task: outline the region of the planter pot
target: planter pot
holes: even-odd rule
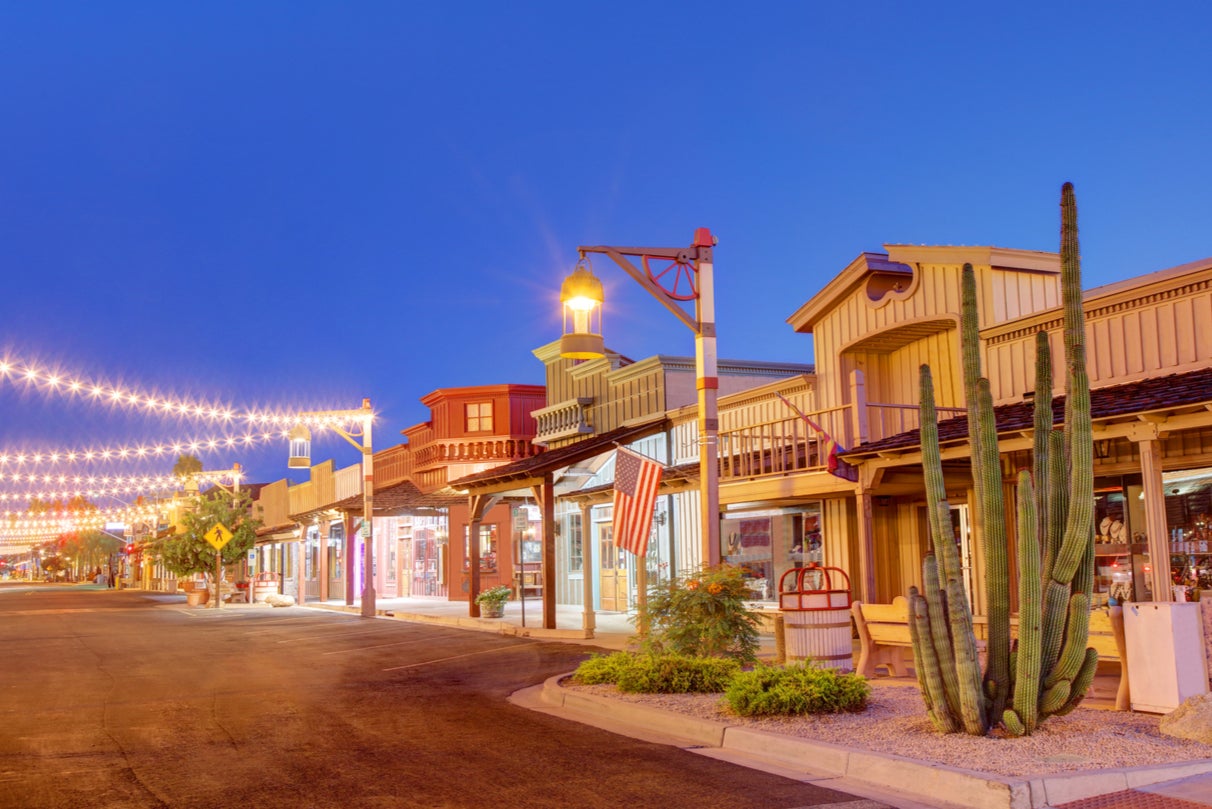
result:
[[[480,604],[481,618],[499,618],[503,617],[504,611],[504,603],[493,603],[489,602]]]
[[[207,589],[195,590],[192,589],[186,592],[187,602],[187,606],[195,607],[205,605],[209,600],[210,593]]]

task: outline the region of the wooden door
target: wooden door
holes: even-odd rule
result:
[[[599,526],[600,570],[599,576],[600,596],[600,607],[602,611],[622,612],[628,609],[628,553],[614,546],[613,539],[613,527],[607,524]]]

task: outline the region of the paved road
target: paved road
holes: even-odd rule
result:
[[[852,796],[570,722],[507,703],[508,694],[575,667],[594,648],[298,608],[234,607],[216,610],[186,608],[183,597],[49,585],[0,587],[0,807],[153,807],[352,808],[423,807],[664,807],[779,809],[822,805],[861,809],[877,805]]]

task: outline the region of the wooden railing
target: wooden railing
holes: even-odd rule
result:
[[[536,454],[539,450],[528,438],[516,439],[449,439],[435,442],[416,451],[414,469],[424,469],[438,464],[488,462],[509,462],[526,458]]]
[[[797,414],[721,432],[719,436],[720,480],[731,480],[788,474],[794,472],[824,471],[827,467],[828,441],[833,438],[843,444],[849,437],[850,406],[842,406],[804,414],[813,424]]]
[[[827,471],[830,439],[837,441],[839,447],[850,449],[916,428],[921,424],[917,405],[866,403],[864,408],[845,405],[799,415],[793,415],[719,432],[720,480],[735,480],[802,472]],[[966,413],[965,408],[938,407],[938,418],[944,420]]]
[[[569,400],[531,412],[536,424],[536,441],[544,442],[572,436],[593,434],[594,429],[588,422],[588,408],[593,402],[593,398],[583,397]]]

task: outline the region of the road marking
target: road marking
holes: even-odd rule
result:
[[[457,634],[442,635],[397,642],[393,643],[351,648],[321,653],[321,656],[344,654],[365,650],[383,648],[402,645],[407,645],[428,642],[432,640],[456,637],[463,637],[462,633]]]
[[[515,650],[519,648],[518,645],[509,646],[477,651],[464,654],[407,665],[385,668],[381,671],[390,671],[407,669],[483,654],[495,652]],[[524,641],[525,645],[533,645],[539,642],[537,641],[528,640]]]
[[[388,630],[368,630],[359,632],[334,632],[314,634],[306,637],[285,639],[276,641],[277,644],[282,644],[298,642],[321,641],[325,641],[332,638],[353,637],[364,635],[385,634]]]

